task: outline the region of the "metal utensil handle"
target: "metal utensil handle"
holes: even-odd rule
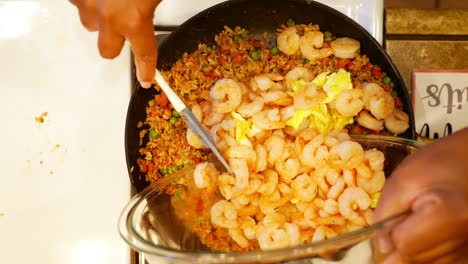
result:
[[[229,173],[233,173],[230,167],[224,158],[219,151],[218,151],[212,138],[201,125],[200,123],[193,114],[190,109],[186,108],[180,112],[180,114],[185,120],[188,125],[197,136],[199,136],[203,144],[208,148],[212,150],[212,151],[221,163],[226,169]]]

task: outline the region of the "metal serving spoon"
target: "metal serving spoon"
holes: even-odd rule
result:
[[[199,136],[203,144],[213,152],[222,165],[226,168],[227,172],[232,173],[232,170],[226,161],[216,147],[213,139],[208,133],[202,125],[196,118],[191,111],[168,84],[160,72],[156,69],[155,79],[158,84],[164,92],[173,106],[176,111],[181,115],[186,123],[195,134]]]

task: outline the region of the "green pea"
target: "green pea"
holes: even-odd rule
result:
[[[273,47],[270,49],[270,53],[273,55],[276,55],[280,52],[279,51],[277,47]]]
[[[208,47],[210,46],[206,47],[206,51],[209,52],[213,51],[212,50],[212,47]]]
[[[209,67],[205,65],[204,64],[201,68],[201,71],[206,72],[208,71]]]
[[[155,130],[150,130],[148,135],[150,139],[155,139],[159,136],[158,135]]]
[[[385,84],[387,84],[391,83],[391,78],[389,76],[385,76],[382,78],[382,82]]]
[[[175,165],[172,165],[171,168],[172,171],[176,171],[180,169],[179,166]]]
[[[325,32],[324,33],[324,38],[330,38],[330,40],[332,36],[331,32],[327,31]]]
[[[293,19],[288,19],[286,23],[287,26],[290,27],[291,27],[295,26],[295,23]]]
[[[189,162],[185,162],[183,165],[184,168],[186,168],[190,166],[192,164]]]
[[[251,53],[250,56],[253,60],[258,60],[260,57],[260,51],[255,51]]]
[[[177,121],[178,118],[174,117],[171,117],[169,121],[171,125],[175,125]]]
[[[397,97],[398,96],[398,92],[396,90],[392,90],[391,93],[394,97]]]
[[[165,168],[161,170],[161,172],[163,175],[164,176],[168,176],[170,174],[168,169]]]
[[[237,41],[241,39],[241,36],[237,35],[234,35],[233,37],[232,35],[232,39],[235,41]]]
[[[172,117],[179,118],[180,116],[180,114],[175,110],[173,110],[172,113]]]

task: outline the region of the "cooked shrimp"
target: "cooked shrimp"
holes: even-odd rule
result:
[[[376,149],[369,149],[371,150],[366,150],[364,153],[364,158],[367,163],[368,163],[370,168],[374,171],[381,171],[384,169],[384,165],[385,157],[383,152]]]
[[[273,105],[286,106],[292,105],[293,101],[293,99],[284,91],[276,90],[274,91],[270,91],[262,93],[262,96],[265,104]]]
[[[347,90],[339,94],[336,100],[335,106],[338,113],[345,117],[353,117],[359,113],[363,109],[364,103],[362,99],[364,93],[362,89],[353,89]]]
[[[242,90],[240,85],[235,81],[231,79],[221,79],[214,84],[209,93],[211,98],[213,99],[213,110],[219,113],[227,113],[235,110],[240,104],[242,100]]]
[[[343,171],[343,179],[347,186],[350,187],[354,187],[356,186],[355,173],[354,169],[347,169]]]
[[[326,200],[325,200],[323,208],[324,211],[331,215],[334,215],[338,213],[339,212],[338,203],[336,200],[332,199],[328,199]]]
[[[197,164],[195,169],[194,172],[194,182],[196,187],[199,188],[204,188],[212,186],[214,181],[216,180],[219,174],[214,164],[207,162],[204,162]]]
[[[245,102],[247,101],[242,102],[238,108],[237,107],[237,112],[245,118],[251,117],[252,116],[263,109],[264,105],[264,101],[262,97],[258,97],[256,98],[250,102]]]
[[[251,174],[249,178],[249,181],[248,186],[246,190],[244,190],[244,194],[247,195],[251,195],[257,192],[260,187],[262,183],[261,179],[261,175],[255,174]]]
[[[280,158],[284,150],[285,144],[285,139],[278,136],[272,136],[266,140],[264,144],[265,147],[267,151],[267,164],[272,165]]]
[[[392,114],[387,117],[384,121],[385,122],[385,126],[389,132],[390,132],[397,135],[398,134],[405,132],[409,127],[409,117],[406,113],[399,109],[395,109]]]
[[[332,186],[327,194],[327,198],[336,200],[338,198],[345,188],[345,184],[344,180],[340,178],[336,183],[336,184]]]
[[[325,178],[330,185],[332,185],[332,186],[336,184],[340,178],[340,175],[337,170],[330,168],[328,168],[327,171]]]
[[[288,195],[282,196],[280,195],[279,190],[275,190],[271,195],[261,197],[259,203],[260,210],[266,215],[272,214],[289,201],[292,197],[292,195]]]
[[[277,46],[279,50],[287,55],[292,55],[296,53],[299,49],[300,41],[300,36],[299,36],[295,27],[289,27],[281,32],[278,36],[277,39]]]
[[[189,127],[186,134],[187,143],[191,146],[197,149],[205,148],[205,147],[198,135],[193,132]]]
[[[228,161],[230,167],[235,175],[235,188],[240,191],[246,189],[248,186],[249,172],[247,162],[245,159],[230,158]]]
[[[292,188],[287,184],[283,182],[280,182],[278,185],[278,190],[279,190],[281,194],[285,195],[289,194],[292,194]]]
[[[330,187],[325,178],[327,170],[327,168],[323,167],[320,168],[318,168],[313,172],[313,176],[311,173],[312,179],[315,182],[319,188],[318,193],[318,195],[322,198],[325,196],[321,194],[323,194],[329,193]]]
[[[366,109],[369,109],[369,104],[372,98],[378,97],[383,93],[386,91],[379,85],[375,83],[366,83],[362,85],[362,89],[364,94],[363,96],[364,106]]]
[[[251,240],[256,238],[255,230],[256,222],[252,217],[248,216],[241,216],[239,220],[239,226],[243,231],[244,236],[248,239]]]
[[[241,194],[231,199],[230,202],[239,210],[243,208],[243,207],[248,205],[251,201],[250,199],[251,199],[249,195],[247,195],[244,193]]]
[[[361,162],[361,163],[354,167],[358,177],[362,177],[368,179],[370,179],[371,178],[373,174],[371,169],[365,162]]]
[[[256,113],[252,116],[252,121],[254,125],[261,129],[266,130],[280,129],[284,127],[285,127],[285,122],[281,121],[281,119],[279,113],[279,109],[275,108],[271,109],[267,109]]]
[[[338,139],[329,135],[325,137],[324,144],[328,147],[330,148],[335,146],[339,144],[339,143]]]
[[[231,237],[239,246],[243,248],[247,248],[249,244],[249,243],[242,230],[238,228],[230,228],[229,230],[228,228],[228,233]]]
[[[368,109],[372,115],[378,119],[384,119],[391,115],[395,108],[394,100],[390,93],[384,91],[379,95],[375,97],[372,97],[369,102]]]
[[[374,173],[373,177],[369,178],[362,177],[358,176],[357,179],[357,186],[361,188],[365,191],[370,195],[374,194],[381,191],[383,188],[385,184],[386,179],[385,174],[383,171],[379,171]]]
[[[218,176],[218,187],[221,194],[226,200],[229,200],[238,195],[238,191],[236,191],[235,187],[236,181],[235,177],[227,173],[223,173]]]
[[[285,76],[285,82],[286,88],[287,88],[292,91],[293,90],[293,86],[295,82],[300,80],[301,81],[309,82],[313,80],[314,78],[314,74],[308,69],[304,67],[299,67],[297,66],[290,70]]]
[[[286,121],[293,117],[293,116],[296,111],[294,105],[289,105],[291,106],[284,107],[280,109],[280,113],[281,119],[282,121]]]
[[[322,90],[318,90],[316,86],[315,85],[311,83],[304,86],[297,91],[294,95],[294,108],[304,110],[314,108],[314,107],[325,99],[326,95]]]
[[[220,200],[211,206],[210,212],[211,222],[215,225],[224,228],[237,228],[238,226],[237,220],[238,216],[236,207],[232,203],[225,200]]]
[[[319,31],[310,31],[300,38],[300,49],[303,56],[309,60],[313,61],[321,59],[329,56],[333,54],[332,48],[322,48],[323,44],[323,33]]]
[[[248,146],[244,145],[233,145],[235,146],[230,146],[224,153],[227,158],[230,159],[234,158],[235,159],[243,159],[247,160],[249,168],[253,168],[255,165],[257,157],[257,152],[256,154],[255,150]]]
[[[256,172],[260,172],[264,171],[267,167],[267,152],[266,148],[262,145],[261,144],[257,144],[256,146],[255,144],[255,151],[257,155],[257,158],[255,163],[255,167],[254,171]]]
[[[285,78],[281,75],[276,73],[266,73],[268,74],[263,74],[255,76],[251,78],[249,84],[252,91],[258,91],[256,90],[264,91],[278,87],[278,88],[282,86],[278,83],[275,82],[280,81],[281,81]]]
[[[315,242],[327,239],[328,238],[332,238],[330,237],[336,236],[336,233],[330,228],[326,226],[322,225],[316,229],[312,238],[312,242]]]
[[[213,126],[222,122],[224,118],[224,115],[225,114],[210,110],[209,112],[205,112],[203,123],[204,124],[208,126]]]
[[[199,104],[194,104],[193,106],[192,104],[191,111],[194,116],[195,116],[198,121],[202,122],[203,117],[203,113],[202,108]]]
[[[384,121],[382,120],[378,120],[366,111],[364,110],[360,112],[359,115],[355,118],[359,125],[360,125],[366,128],[376,131],[380,131],[384,129]]]
[[[345,168],[353,168],[360,164],[363,161],[364,157],[364,150],[362,146],[358,143],[353,141],[344,141],[332,148],[330,151],[336,152],[340,158],[344,161],[344,164]]]
[[[311,140],[303,147],[301,155],[301,162],[304,166],[309,167],[315,167],[316,165],[317,160],[315,156],[316,151],[318,147],[322,144],[324,140],[324,136],[320,134]]]
[[[292,181],[291,186],[293,193],[294,197],[300,200],[301,201],[308,202],[312,201],[315,197],[317,193],[317,186],[309,175],[306,174],[302,174],[298,176]]]
[[[263,173],[264,177],[264,181],[263,184],[259,187],[258,192],[265,196],[270,195],[274,192],[277,186],[278,182],[278,174],[275,170],[268,169]]]
[[[272,249],[285,247],[292,246],[299,244],[299,228],[294,224],[290,223],[286,223],[283,228],[271,229],[266,229],[259,233],[258,238],[259,245],[261,249]]]
[[[254,216],[260,212],[261,212],[259,206],[259,194],[252,194],[254,195],[250,195],[249,198],[250,202],[238,210],[238,215],[242,217],[247,216]]]
[[[228,115],[224,118],[220,124],[222,129],[229,135],[232,137],[236,136],[235,135],[235,132],[236,122],[233,118],[232,116]]]
[[[347,187],[341,195],[338,200],[340,214],[350,221],[357,225],[364,226],[366,225],[366,220],[355,211],[359,209],[361,210],[365,210],[369,208],[371,203],[371,200],[369,196],[362,188],[356,187]]]
[[[276,213],[273,213],[266,215],[265,216],[259,224],[259,227],[272,230],[275,229],[277,229],[284,225],[286,222],[286,216],[282,214],[278,213],[274,212]]]
[[[301,165],[299,160],[295,158],[290,158],[283,161],[279,160],[274,163],[276,171],[279,173],[280,177],[283,182],[289,183],[298,175],[301,170]]]
[[[344,37],[342,38],[338,38],[331,42],[330,45],[334,55],[339,58],[348,59],[350,59],[355,58],[360,48],[360,42],[356,40],[351,38]]]

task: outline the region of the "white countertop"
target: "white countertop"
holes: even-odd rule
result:
[[[118,59],[111,61],[101,59],[96,48],[97,34],[88,32],[81,26],[77,11],[68,1],[47,0],[15,1],[0,0],[0,83],[2,94],[0,98],[1,125],[0,154],[2,169],[0,184],[0,263],[27,264],[31,263],[112,264],[129,262],[129,249],[119,235],[117,225],[119,215],[130,196],[130,185],[126,168],[124,146],[124,124],[130,92],[130,60],[128,47]],[[49,112],[43,123],[37,123],[34,119],[44,112]]]

